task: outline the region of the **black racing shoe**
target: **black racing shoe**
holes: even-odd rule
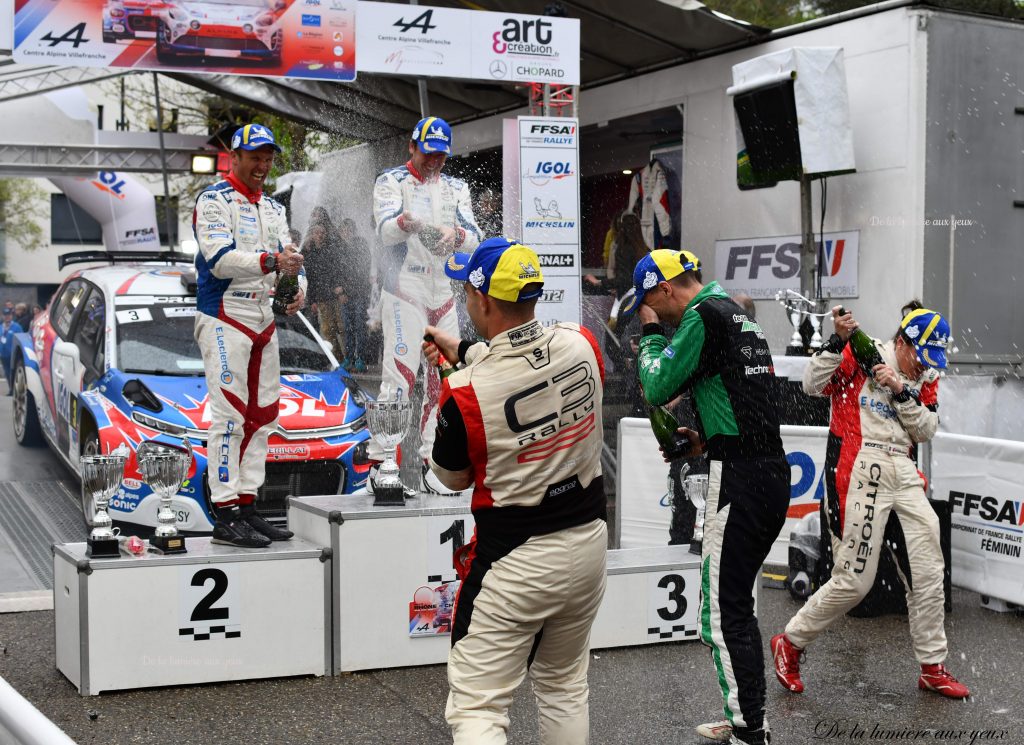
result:
[[[228,545],[244,548],[265,548],[270,545],[271,540],[259,532],[244,519],[238,507],[216,510],[217,516],[213,530],[212,543]]]
[[[256,531],[272,541],[283,541],[288,540],[294,536],[292,531],[274,525],[264,519],[257,513],[253,504],[240,506],[240,512],[243,520]]]

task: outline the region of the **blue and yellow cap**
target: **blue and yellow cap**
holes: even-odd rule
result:
[[[411,139],[416,142],[420,151],[427,154],[438,153],[450,154],[452,137],[451,127],[445,120],[435,117],[426,117],[418,122],[412,133]]]
[[[276,152],[281,152],[282,148],[276,143],[273,132],[263,125],[254,123],[243,126],[236,131],[231,140],[231,150],[255,150],[269,144]]]
[[[539,297],[542,291],[540,286],[524,291],[525,286],[544,281],[538,256],[531,248],[508,240],[502,237],[494,237],[484,241],[471,253],[453,253],[445,263],[445,274],[455,281],[469,282],[478,290],[492,297],[510,302],[524,302]]]
[[[662,281],[667,281],[687,271],[696,271],[700,269],[700,259],[689,251],[676,251],[668,249],[656,249],[640,259],[633,272],[634,294],[620,309],[620,317],[627,318],[639,307],[647,293]]]
[[[910,311],[900,323],[901,334],[914,348],[921,363],[930,368],[944,369],[948,366],[946,352],[951,340],[951,332],[949,324],[938,312],[924,308]]]

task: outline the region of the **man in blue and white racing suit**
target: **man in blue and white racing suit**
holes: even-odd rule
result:
[[[451,148],[451,128],[444,120],[428,116],[415,126],[409,144],[410,159],[403,165],[385,171],[378,176],[373,193],[376,232],[384,251],[377,264],[381,280],[381,317],[383,340],[381,391],[408,398],[421,368],[425,375],[422,413],[419,421],[422,486],[426,492],[450,493],[431,472],[426,464],[432,450],[437,405],[441,386],[437,372],[427,369],[420,346],[425,327],[431,324],[457,337],[459,331],[452,286],[437,258],[458,251],[471,252],[482,239],[474,218],[469,187],[464,181],[441,172]]]
[[[215,515],[213,542],[257,549],[291,537],[293,533],[265,522],[255,511],[256,492],[264,481],[268,437],[278,418],[280,394],[280,362],[272,302],[277,273],[300,274],[304,257],[292,245],[284,207],[261,191],[279,148],[270,129],[252,123],[238,129],[232,140],[232,168],[226,178],[204,189],[198,197],[193,216],[193,229],[200,248],[196,256],[197,280],[197,308],[195,337],[203,357],[208,390],[210,417],[207,444],[207,476]],[[296,313],[304,303],[305,277],[299,276],[299,296],[286,308],[289,315]]]

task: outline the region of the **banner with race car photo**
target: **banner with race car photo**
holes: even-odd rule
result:
[[[367,72],[415,76],[551,83],[578,85],[580,80],[579,50],[580,24],[579,19],[474,10],[362,1],[358,10],[358,70]]]
[[[968,588],[981,594],[1024,606],[1024,559],[1021,552],[1024,539],[1024,500],[1021,495],[1024,482],[1024,442],[939,433],[931,443],[931,485],[934,498],[950,500],[952,519],[952,581],[956,586]]]
[[[800,265],[801,237],[797,235],[778,237],[760,237],[718,240],[715,244],[717,280],[730,293],[745,293],[756,299],[773,299],[778,292],[788,289],[800,290]],[[824,233],[822,291],[824,296],[834,298],[859,298],[859,231]]]
[[[618,441],[617,506],[618,548],[635,548],[660,546],[668,544],[671,517],[672,486],[668,483],[669,467],[662,459],[648,419],[624,418],[619,421]],[[828,429],[821,427],[783,425],[781,430],[785,452],[791,467],[791,500],[786,522],[767,559],[767,563],[781,565],[788,564],[789,534],[803,516],[818,509],[824,494],[824,463]]]
[[[13,57],[18,63],[218,73],[350,81],[356,77],[356,0],[17,0],[15,4]]]

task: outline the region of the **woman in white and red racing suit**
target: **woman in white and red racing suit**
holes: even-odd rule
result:
[[[804,686],[800,676],[800,652],[839,618],[861,601],[874,583],[886,524],[891,510],[897,514],[905,537],[909,566],[900,568],[900,577],[906,589],[909,628],[916,657],[922,668],[918,687],[958,699],[970,694],[942,665],[948,653],[944,626],[944,565],[940,542],[938,517],[925,496],[926,483],[913,458],[916,444],[932,439],[938,426],[938,370],[921,363],[931,357],[913,340],[919,337],[914,324],[937,317],[948,338],[948,324],[934,311],[916,311],[905,318],[896,339],[875,345],[883,362],[869,373],[859,365],[847,340],[857,325],[850,314],[840,315],[833,310],[837,331],[810,361],[802,383],[807,394],[831,397],[831,419],[825,465],[827,526],[832,536],[834,567],[830,580],[820,588],[771,642],[777,679],[790,691],[802,693]]]
[[[480,243],[480,232],[473,218],[470,191],[465,181],[440,173],[432,177],[420,174],[411,160],[404,165],[385,171],[378,177],[374,191],[374,216],[377,233],[383,247],[383,257],[378,262],[378,271],[382,277],[381,316],[383,338],[382,391],[389,386],[392,392],[408,397],[413,388],[423,360],[420,344],[426,326],[433,325],[457,337],[459,330],[451,282],[442,269],[438,257],[424,242],[422,227],[427,225],[453,229],[454,233],[450,250],[471,251]],[[440,390],[440,381],[436,373],[426,374],[422,415],[419,422],[421,459],[429,458],[434,437],[434,421]],[[402,216],[410,213],[417,217],[411,224]]]

